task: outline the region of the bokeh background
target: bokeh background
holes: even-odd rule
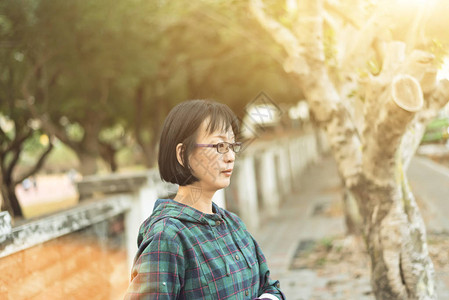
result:
[[[327,127],[304,86],[298,65],[291,62],[291,49],[262,23],[254,7],[260,7],[279,24],[307,38],[297,50],[300,55],[312,39],[300,25],[301,6],[294,1],[241,1],[87,0],[71,1],[49,0],[5,0],[0,2],[0,155],[1,185],[0,268],[0,299],[121,299],[128,284],[133,235],[134,226],[150,214],[155,198],[176,194],[176,187],[161,183],[157,174],[157,151],[159,134],[166,115],[178,103],[191,99],[212,99],[228,105],[237,115],[242,125],[241,139],[246,144],[230,188],[218,195],[216,201],[240,215],[267,248],[267,257],[273,260],[273,273],[290,282],[288,293],[296,299],[319,299],[325,295],[346,300],[353,286],[343,286],[337,294],[331,292],[341,278],[325,280],[311,292],[298,287],[297,278],[310,278],[308,274],[289,273],[284,270],[325,268],[328,253],[338,256],[333,262],[345,260],[346,256],[335,254],[336,249],[360,249],[353,256],[369,262],[360,236],[345,243],[346,232],[344,194],[345,180],[337,158],[337,172],[331,153],[335,153]],[[417,61],[438,71],[438,80],[448,77],[449,3],[443,0],[347,1],[321,1],[322,30],[320,40],[324,66],[349,112],[346,118],[363,127],[366,79],[378,76],[384,69],[382,43],[393,41],[404,43],[407,55],[415,49],[428,53]],[[441,105],[423,118],[418,154],[429,160],[426,168],[442,168],[416,196],[429,229],[436,249],[444,245],[449,227],[442,221],[437,224],[434,211],[444,211],[440,200],[448,196],[448,162],[449,110]],[[310,217],[299,212],[305,209],[321,218],[317,235],[295,235]],[[290,233],[284,254],[275,251],[267,238],[277,228]],[[296,207],[296,219],[302,222],[282,226],[282,208]],[[358,287],[358,278],[370,278],[368,262],[361,272],[343,279]],[[296,206],[309,193],[325,200],[310,207]],[[367,280],[359,284],[364,287],[353,299],[374,299]],[[443,275],[447,257],[436,257],[438,250],[433,250],[433,256]],[[448,278],[442,275],[440,296],[447,288]],[[315,184],[323,178],[330,178],[328,187]],[[311,251],[323,256],[307,258]],[[314,173],[317,169],[330,170],[325,173]],[[276,201],[266,195],[274,191]],[[430,190],[440,190],[438,195],[431,194]]]

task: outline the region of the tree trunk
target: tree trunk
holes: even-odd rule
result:
[[[14,184],[7,179],[3,181],[1,187],[1,192],[3,199],[3,200],[1,208],[2,212],[4,210],[8,211],[10,215],[14,218],[23,217],[23,213],[19,202],[15,192],[15,184]]]
[[[153,145],[139,143],[140,146],[144,153],[143,157],[145,166],[148,168],[152,168],[154,167],[157,160],[155,148],[155,146]]]
[[[6,147],[1,149],[0,154],[0,167],[2,183],[1,186],[1,191],[3,199],[2,206],[2,210],[6,210],[10,213],[11,217],[23,217],[23,213],[19,202],[16,196],[15,191],[16,183],[13,178],[14,169],[17,165],[21,154],[24,142],[32,135],[32,131],[25,127],[18,127],[19,123],[15,121],[15,128],[21,128],[15,131],[15,138],[8,143],[6,139]],[[11,159],[7,160],[5,159],[9,154]]]
[[[98,168],[97,159],[99,158],[101,147],[99,139],[99,135],[101,130],[102,117],[96,117],[96,112],[92,111],[86,113],[86,120],[92,120],[84,125],[84,136],[80,142],[71,142],[72,147],[75,151],[80,162],[80,171],[82,175],[93,175],[98,172]]]
[[[364,234],[371,259],[372,267],[372,286],[377,299],[436,299],[433,265],[428,255],[425,230],[424,224],[410,191],[405,192],[406,178],[402,164],[403,158],[400,147],[405,132],[414,119],[416,112],[422,108],[424,100],[419,82],[413,77],[406,75],[397,75],[390,85],[374,93],[377,97],[367,98],[368,104],[372,100],[382,104],[382,110],[371,108],[365,119],[366,123],[363,132],[365,150],[362,163],[362,173],[357,183],[351,186],[351,190],[357,201],[364,222]]]
[[[410,233],[405,241],[404,247],[401,253],[401,265],[409,295],[417,295],[419,299],[425,299],[427,295],[431,296],[426,298],[436,298],[435,291],[435,284],[432,279],[434,278],[434,271],[433,264],[428,254],[426,231],[425,225],[416,202],[405,175],[403,175],[401,183],[402,185],[403,207],[408,220],[406,231]]]
[[[19,202],[15,192],[15,188],[17,184],[22,182],[22,181],[38,172],[53,148],[53,144],[51,140],[46,150],[42,154],[31,169],[26,172],[20,177],[14,179],[13,176],[14,170],[18,163],[20,155],[22,151],[23,144],[27,138],[31,136],[31,131],[21,139],[18,139],[10,145],[16,144],[7,151],[0,154],[0,159],[1,171],[2,173],[0,177],[2,185],[1,190],[3,200],[1,209],[9,212],[12,217],[23,217],[23,213]],[[7,163],[3,160],[8,152],[13,155],[13,159]]]
[[[155,135],[155,129],[145,127],[145,121],[148,116],[145,112],[145,90],[146,84],[148,84],[146,80],[142,80],[142,81],[137,87],[135,96],[134,100],[135,108],[135,121],[134,132],[136,139],[136,141],[140,148],[143,153],[143,159],[144,163],[147,168],[152,168],[155,162],[154,151],[156,143],[155,144],[154,138],[151,138],[148,134],[148,130],[153,130],[153,136]],[[151,86],[155,89],[155,83]]]
[[[80,173],[83,175],[92,175],[96,174],[98,170],[97,163],[97,155],[89,152],[84,151],[84,152],[77,151],[76,153],[78,158],[80,162]]]
[[[343,209],[345,217],[346,233],[348,235],[360,235],[362,232],[362,224],[363,226],[361,215],[360,215],[357,203],[350,191],[344,187],[345,190],[343,194]]]
[[[351,190],[362,207],[364,226],[364,234],[371,261],[371,282],[376,299],[436,299],[433,265],[428,255],[425,226],[412,195],[407,189],[408,184],[404,175],[398,183],[393,182],[382,184],[364,177],[358,185]]]
[[[162,84],[160,79],[151,85],[154,95],[154,99],[152,103],[147,103],[148,99],[145,95],[145,89],[148,83],[146,80],[142,81],[140,85],[137,87],[134,100],[135,108],[135,123],[134,132],[137,143],[142,151],[144,163],[147,168],[153,168],[157,160],[156,153],[156,144],[157,146],[161,127],[164,119],[168,111],[167,103],[163,98],[161,88]],[[167,76],[161,73],[161,76]],[[148,118],[150,119],[148,123]]]
[[[107,163],[109,167],[111,172],[116,172],[118,168],[118,166],[115,155],[116,157],[117,150],[115,150],[113,146],[105,142],[100,141],[99,144],[100,150],[100,154],[103,160]]]
[[[407,165],[411,157],[409,152],[406,156],[400,149],[408,144],[403,140],[410,137],[405,135],[435,112],[432,108],[441,106],[449,97],[449,82],[442,81],[437,85],[433,68],[428,57],[425,53],[415,51],[405,59],[405,46],[399,42],[387,44],[385,58],[383,62],[381,76],[368,79],[364,105],[363,131],[356,127],[344,98],[339,94],[326,69],[323,47],[322,8],[322,1],[298,1],[298,20],[294,27],[294,33],[270,17],[265,14],[261,0],[251,0],[251,10],[260,23],[286,51],[288,55],[284,63],[285,71],[294,73],[319,124],[326,131],[340,174],[344,180],[346,186],[356,201],[363,220],[363,232],[371,259],[372,267],[372,286],[377,299],[436,299],[433,265],[428,254],[424,224],[406,180],[403,164]],[[426,104],[423,100],[423,91],[426,97]],[[421,109],[425,112],[417,114]]]

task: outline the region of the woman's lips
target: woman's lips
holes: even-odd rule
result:
[[[230,169],[220,172],[222,173],[226,176],[231,176],[232,172],[232,169]]]

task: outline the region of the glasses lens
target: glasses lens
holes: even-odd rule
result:
[[[223,154],[227,152],[229,149],[229,147],[227,143],[219,143],[218,142],[217,147],[218,152]]]
[[[233,146],[233,150],[236,154],[237,153],[241,150],[241,144],[239,141],[238,143],[234,143]]]

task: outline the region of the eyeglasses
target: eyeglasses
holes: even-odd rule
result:
[[[196,144],[197,147],[211,147],[216,148],[218,153],[223,154],[228,153],[230,148],[235,152],[233,153],[238,153],[241,149],[242,143],[240,142],[233,143],[223,142],[219,142],[221,143],[213,144]]]

